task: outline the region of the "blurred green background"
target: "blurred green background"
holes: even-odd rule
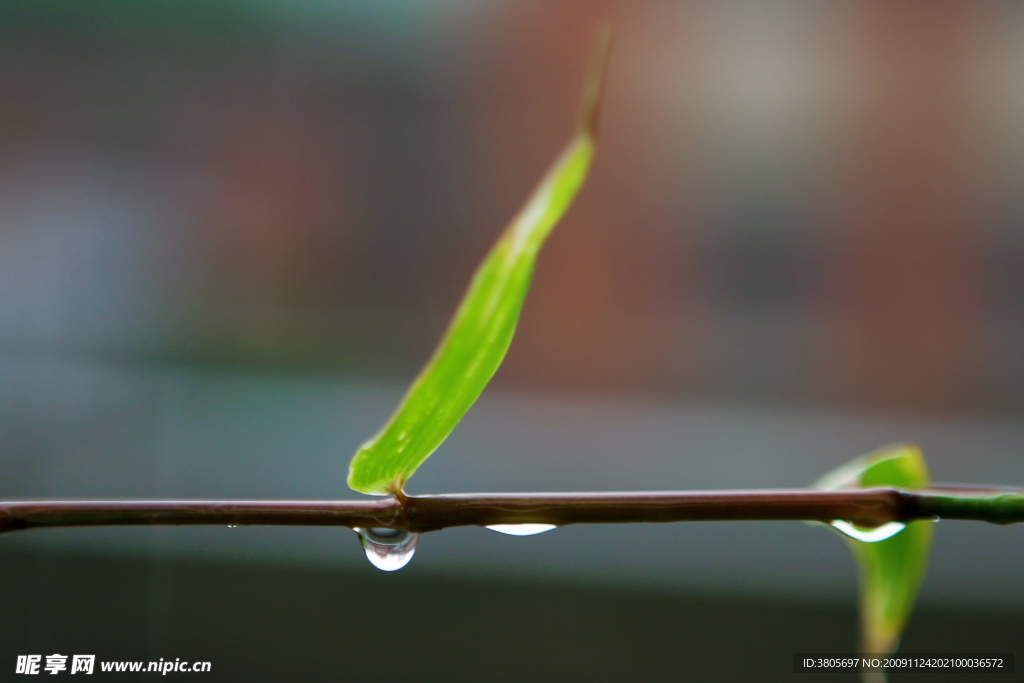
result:
[[[567,138],[594,26],[607,17],[617,31],[599,153],[588,185],[545,249],[509,358],[476,408],[411,483],[411,492],[801,487],[851,457],[893,441],[919,441],[938,481],[1024,484],[1024,193],[1024,5],[1002,2],[845,1],[487,0],[93,2],[4,0],[0,16],[0,498],[346,498],[347,458],[382,424],[443,330],[477,261]],[[103,529],[42,531],[0,537],[0,576],[10,592],[0,625],[0,671],[23,653],[95,652],[99,659],[210,659],[215,680],[350,680],[396,671],[428,680],[790,680],[793,652],[854,649],[856,576],[842,541],[822,529],[788,523],[692,525],[570,528],[522,540],[468,528],[427,535],[409,568],[382,576],[366,563],[351,532],[334,529]],[[1011,651],[1024,633],[1020,529],[944,521],[937,530],[935,556],[903,651]]]

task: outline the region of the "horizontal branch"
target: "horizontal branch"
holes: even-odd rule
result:
[[[265,525],[389,527],[423,533],[448,527],[523,524],[661,523],[691,521],[741,521],[793,520],[820,521],[844,520],[864,526],[877,526],[887,522],[937,518],[984,521],[1000,524],[1024,522],[1024,493],[1015,491],[950,485],[916,492],[887,488],[829,491],[811,489],[596,493],[455,494],[348,501],[34,501],[0,502],[0,533],[22,529],[91,526],[160,525]]]

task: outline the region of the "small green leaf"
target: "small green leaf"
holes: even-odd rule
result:
[[[582,185],[595,149],[597,123],[609,40],[607,30],[600,35],[583,93],[581,111],[576,133],[480,265],[446,333],[429,362],[411,386],[395,413],[379,433],[360,447],[350,463],[348,483],[351,488],[364,493],[381,494],[400,492],[413,473],[440,445],[474,403],[500,365],[511,342],[533,272],[535,261],[543,242],[568,207]]]
[[[885,540],[869,543],[846,538],[858,563],[860,579],[861,650],[866,653],[891,653],[897,648],[901,634],[910,617],[917,594],[924,577],[929,557],[934,525],[932,521],[916,521],[908,524],[904,530]],[[930,479],[922,453],[916,445],[902,444],[888,447],[854,460],[828,474],[813,485],[817,488],[834,489],[880,487],[895,487],[905,489],[920,489],[929,487]]]

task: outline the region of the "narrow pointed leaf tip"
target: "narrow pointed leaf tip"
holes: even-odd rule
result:
[[[905,529],[886,539],[873,543],[847,539],[859,567],[861,639],[861,650],[866,653],[890,653],[896,649],[901,635],[911,615],[915,600],[926,571],[934,528],[931,521],[916,521],[907,524]],[[913,444],[901,444],[887,447],[854,460],[826,475],[814,484],[814,488],[837,489],[889,486],[907,489],[927,488],[931,481],[921,450]]]
[[[544,240],[568,208],[581,187],[595,151],[596,129],[609,42],[606,31],[600,33],[583,92],[581,109],[575,134],[478,268],[442,340],[386,425],[357,451],[350,463],[348,485],[356,491],[371,494],[399,493],[415,471],[445,439],[483,391],[501,363],[510,344],[532,276],[535,261]]]

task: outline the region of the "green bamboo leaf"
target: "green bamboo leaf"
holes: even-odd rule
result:
[[[568,208],[583,182],[595,150],[596,134],[609,41],[607,29],[600,34],[586,80],[576,133],[478,268],[447,331],[426,367],[419,374],[388,423],[356,452],[350,464],[348,483],[353,490],[373,494],[399,493],[416,470],[446,438],[481,393],[501,363],[510,344],[533,273],[535,261],[544,240]]]
[[[885,540],[869,543],[846,538],[859,566],[860,591],[861,650],[866,653],[891,653],[897,648],[901,634],[911,615],[915,599],[924,577],[929,557],[934,525],[932,521],[917,521],[907,524],[904,530]],[[835,489],[889,486],[905,489],[920,489],[929,487],[930,478],[922,453],[915,444],[901,444],[887,447],[852,461],[828,474],[813,485],[817,488]]]

